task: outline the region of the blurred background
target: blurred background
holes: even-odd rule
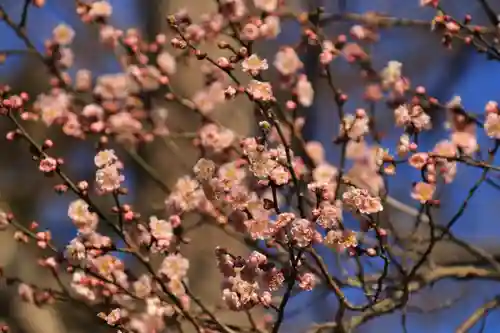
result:
[[[497,99],[500,92],[500,65],[468,47],[456,44],[451,51],[441,46],[440,37],[425,27],[397,27],[380,31],[380,40],[370,47],[375,69],[382,69],[391,59],[403,62],[403,74],[410,78],[413,86],[424,85],[429,94],[444,102],[459,94],[466,109],[481,114],[487,101]],[[71,195],[57,196],[50,187],[57,183],[37,173],[24,144],[0,142],[0,198],[5,210],[10,210],[26,224],[34,220],[51,229],[58,245],[62,246],[76,235],[67,215],[68,204],[74,199]],[[500,291],[498,283],[483,281],[463,282],[443,281],[426,289],[410,301],[423,311],[408,311],[408,332],[451,332],[478,307]],[[30,10],[27,34],[39,50],[43,50],[43,42],[51,36],[53,28],[64,21],[78,33],[72,47],[75,54],[75,64],[70,74],[81,68],[90,69],[95,74],[119,72],[121,68],[113,52],[99,45],[97,30],[81,23],[76,14],[74,2],[69,0],[48,0],[45,8]],[[157,33],[168,31],[164,15],[185,7],[194,18],[215,8],[211,0],[108,0],[113,6],[112,24],[123,29],[135,27],[151,41]],[[190,284],[195,292],[214,304],[220,302],[219,274],[215,266],[214,249],[219,243],[241,255],[248,251],[242,244],[210,225],[203,225],[191,234],[192,243],[183,250],[191,261]],[[60,308],[41,310],[18,301],[8,289],[0,289],[0,316],[6,319],[16,332],[44,333],[89,332],[92,320],[78,312]],[[318,66],[315,55],[301,54],[316,92],[314,105],[306,111],[307,120],[304,132],[306,139],[324,142],[329,162],[337,164],[340,152],[330,141],[338,132],[339,123],[330,91],[324,80],[318,76]],[[499,191],[483,185],[454,229],[456,235],[475,244],[500,249],[500,232],[498,215]],[[321,4],[330,14],[342,11],[356,13],[374,11],[392,16],[431,21],[434,15],[433,9],[419,7],[419,0],[295,0],[290,6],[307,10]],[[310,324],[333,320],[337,303],[335,297],[320,288],[312,292],[303,293],[293,299],[287,312],[283,332],[305,332]],[[175,147],[157,143],[141,148],[138,153],[159,172],[164,182],[172,185],[179,176],[189,171],[198,156],[189,142],[181,141]],[[93,179],[95,170],[92,162],[95,151],[91,143],[84,143],[65,137],[57,130],[48,130],[41,126],[29,126],[30,131],[40,140],[49,137],[56,142],[56,152],[66,160],[68,173],[75,179]],[[126,200],[145,216],[162,213],[165,196],[125,153],[120,152],[125,164],[126,185],[130,190]],[[26,90],[33,96],[48,88],[45,69],[36,58],[11,56],[0,67],[0,84],[8,83],[16,90]],[[50,284],[50,276],[43,276],[36,266],[36,248],[16,245],[9,233],[1,233],[0,238],[0,263],[10,272]],[[481,170],[460,166],[456,180],[442,192],[442,205],[437,217],[438,223],[446,223],[463,201],[468,191],[480,176]],[[359,71],[341,60],[333,63],[334,83],[351,96],[345,110],[352,112],[359,107],[366,108]],[[251,105],[239,102],[226,104],[216,112],[221,122],[243,134],[253,131]],[[389,181],[390,195],[409,205],[416,205],[410,196],[411,183],[419,179],[419,172],[403,166]],[[441,5],[456,18],[471,14],[475,23],[485,25],[489,23],[478,0],[444,0]],[[393,151],[401,132],[394,129],[392,111],[380,102],[376,107],[379,130],[385,133],[383,145]],[[182,65],[173,80],[180,93],[191,95],[202,85],[198,67]],[[277,40],[259,43],[259,52],[272,56],[280,46],[296,42],[299,38],[299,26],[287,22]],[[401,312],[378,318],[359,328],[358,332],[391,333],[403,332],[400,322]],[[449,135],[444,125],[445,114],[432,114],[434,128],[422,136],[421,149],[432,149],[435,143]],[[193,130],[198,119],[169,105],[169,117],[178,129]],[[23,43],[4,23],[0,22],[0,50],[23,49]],[[0,0],[10,16],[16,18],[20,17],[24,0]],[[484,332],[500,332],[500,311],[489,314]],[[334,22],[326,30],[333,35],[348,34],[353,22]],[[411,221],[408,216],[397,215],[397,224],[403,227]],[[322,250],[327,261],[333,265],[338,256]],[[479,145],[486,147],[488,143],[483,132],[479,131]],[[500,13],[500,0],[490,0],[490,5]],[[0,122],[1,133],[7,133],[11,125]],[[214,45],[205,48],[211,55],[219,52]],[[221,313],[228,320],[239,320],[236,315]],[[343,258],[343,265],[350,265],[349,258]],[[440,308],[452,300],[453,306]],[[91,329],[102,330],[101,325]],[[361,295],[347,295],[355,298]]]

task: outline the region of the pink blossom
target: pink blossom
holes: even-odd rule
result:
[[[263,82],[256,80],[252,80],[248,85],[247,89],[254,99],[258,100],[267,101],[273,99],[273,93],[271,84],[267,82]]]
[[[232,163],[226,163],[220,166],[218,172],[218,176],[223,184],[225,189],[227,190],[241,183],[246,176],[246,172],[241,168],[236,165],[233,161]]]
[[[171,279],[179,280],[184,278],[187,274],[189,267],[189,261],[185,258],[178,254],[170,254],[164,259],[161,265],[159,272],[164,275]]]
[[[80,91],[86,91],[91,89],[92,83],[92,74],[89,70],[81,69],[76,72],[75,79],[75,88]]]
[[[332,62],[334,58],[334,54],[332,52],[328,51],[322,51],[319,56],[320,61],[322,65],[327,65]]]
[[[350,231],[334,230],[329,231],[325,239],[326,244],[334,247],[338,251],[342,251],[346,249],[354,248],[358,246],[358,241],[356,232]]]
[[[161,70],[166,73],[166,74],[171,75],[175,73],[177,69],[177,66],[175,58],[169,53],[165,51],[164,51],[157,56],[157,63]]]
[[[83,260],[87,257],[88,253],[86,248],[84,244],[77,238],[74,238],[66,247],[66,249],[65,254],[66,258],[70,258],[78,261]]]
[[[268,39],[272,39],[277,37],[280,34],[281,30],[281,25],[279,16],[271,15],[269,15],[264,18],[263,23],[263,24],[259,26],[259,28],[260,34]]]
[[[458,153],[456,145],[452,143],[453,142],[446,140],[444,140],[437,143],[433,150],[433,152],[441,156],[446,157],[456,157],[457,153]]]
[[[498,113],[500,111],[499,108],[498,103],[494,101],[490,101],[486,104],[485,109],[486,113]]]
[[[484,126],[485,131],[488,136],[492,138],[499,139],[500,139],[500,117],[499,113],[495,112],[488,112],[486,115],[486,120]]]
[[[209,85],[207,91],[207,92],[212,100],[217,104],[225,102],[225,89],[223,83],[220,81],[216,81]]]
[[[242,64],[242,69],[244,72],[248,72],[252,75],[256,76],[260,72],[268,69],[268,64],[266,59],[262,59],[257,56],[256,54],[252,54],[251,56],[243,60],[241,66]]]
[[[113,164],[118,161],[118,159],[116,155],[114,150],[110,149],[105,149],[107,150],[102,150],[98,152],[94,158],[94,162],[97,167],[100,168]]]
[[[420,201],[423,204],[432,199],[436,188],[434,184],[432,184],[424,182],[419,182],[414,185],[413,190],[411,195],[413,199]]]
[[[320,226],[326,229],[337,227],[342,220],[342,201],[336,201],[334,205],[328,202],[322,202],[317,212],[318,216],[317,215],[316,223]]]
[[[133,288],[136,296],[140,298],[144,298],[150,295],[153,289],[152,286],[152,278],[148,275],[143,274],[133,284]]]
[[[299,70],[303,68],[304,65],[293,48],[289,47],[284,47],[276,54],[275,59],[273,63],[276,68],[281,74],[286,76],[291,75],[295,73]]]
[[[478,147],[477,139],[475,135],[471,133],[463,131],[457,131],[451,134],[451,140],[456,146],[461,148],[464,153],[464,154],[471,155],[476,151],[477,151]]]
[[[260,301],[264,307],[267,307],[271,305],[272,303],[272,294],[269,292],[268,291],[264,291],[260,297]]]
[[[439,2],[439,0],[420,0],[420,6],[426,6],[437,7],[437,6]]]
[[[381,74],[382,80],[382,85],[386,88],[387,88],[394,85],[401,77],[402,73],[402,63],[401,63],[397,61],[389,61],[386,67],[382,70]]]
[[[40,111],[43,122],[48,126],[52,125],[53,122],[64,117],[67,114],[71,100],[70,96],[63,92],[55,92],[49,95],[43,94],[38,96],[34,104],[34,108]]]
[[[170,315],[173,313],[173,309],[166,303],[162,301],[159,297],[155,296],[156,297],[150,297],[146,298],[146,313],[151,316],[157,317],[161,317],[165,316]]]
[[[130,113],[126,112],[119,112],[119,113],[112,115],[108,118],[108,122],[109,130],[120,137],[130,137],[138,134],[142,129],[142,124],[138,120],[134,119]]]
[[[240,310],[242,306],[241,302],[237,293],[236,292],[232,292],[231,290],[227,288],[223,290],[222,297],[223,300],[228,307],[233,310]]]
[[[361,40],[365,39],[368,35],[367,29],[360,25],[355,25],[351,27],[350,31],[351,35],[360,40]]]
[[[81,115],[85,117],[92,118],[102,119],[104,115],[104,110],[100,105],[96,104],[90,104],[85,106],[82,110]]]
[[[1,210],[0,211],[0,231],[2,231],[6,229],[10,224],[9,216],[8,215],[5,211]]]
[[[419,153],[412,155],[409,160],[409,164],[417,169],[422,169],[426,164],[428,160],[428,154],[424,153]]]
[[[69,26],[65,24],[59,24],[53,31],[53,38],[55,42],[63,46],[67,46],[67,45],[71,44],[74,38],[75,34],[74,30]]]
[[[131,77],[126,82],[128,87],[127,88],[130,93],[138,92],[138,90],[149,91],[153,91],[157,90],[160,86],[162,75],[159,69],[155,66],[149,65],[145,67],[139,67],[134,65],[127,68],[127,72]]]
[[[297,219],[292,223],[291,230],[291,234],[294,240],[297,244],[297,246],[302,247],[306,247],[312,242],[315,235],[315,231],[313,223],[306,219]]]
[[[182,296],[186,294],[186,290],[183,283],[180,279],[172,279],[168,282],[167,286],[171,293],[178,297]]]
[[[112,164],[104,167],[96,171],[96,183],[99,190],[105,193],[113,192],[119,189],[121,185],[125,178],[121,173],[119,168],[116,164]]]
[[[112,7],[110,3],[106,1],[102,0],[104,1],[97,1],[92,3],[90,7],[90,9],[88,13],[89,17],[94,18],[92,19],[101,18],[106,18],[112,15]]]
[[[357,59],[363,59],[367,57],[367,55],[365,51],[361,48],[361,46],[355,43],[348,43],[342,48],[342,52],[343,56],[348,60],[346,61],[352,62],[356,60]],[[329,52],[333,56],[339,52],[334,49]]]
[[[272,227],[276,230],[276,231],[285,227],[289,224],[296,219],[295,214],[291,213],[282,213],[278,215],[276,220]]]
[[[117,29],[110,25],[101,25],[99,31],[99,38],[102,43],[113,46],[116,44],[119,37],[121,33],[121,31]]]
[[[117,273],[123,269],[123,262],[114,256],[107,254],[105,255],[99,256],[91,259],[91,263],[92,267],[96,270],[98,274],[108,279],[112,279],[117,276]]]
[[[128,94],[137,91],[137,85],[132,77],[125,73],[119,73],[115,74],[109,74],[98,76],[96,85],[94,89],[94,93],[104,99],[121,99],[126,98]]]
[[[402,105],[394,110],[396,124],[399,126],[414,126],[412,127],[419,131],[426,129],[431,129],[431,121],[430,116],[426,114],[422,108],[418,105]]]
[[[251,23],[247,23],[243,28],[241,32],[241,38],[247,40],[255,40],[258,38],[260,31],[259,33],[259,29],[255,24]]]
[[[58,64],[63,67],[65,68],[69,68],[73,65],[74,61],[74,54],[72,50],[68,48],[61,48],[59,51],[60,56],[58,60]]]
[[[197,92],[196,93],[193,97],[193,102],[196,107],[202,114],[207,115],[211,113],[215,108],[215,102],[212,98],[208,93],[207,91],[203,90]]]
[[[270,177],[274,182],[276,184],[280,186],[286,184],[290,181],[291,177],[290,172],[283,166],[277,166],[277,167],[273,169],[270,173]]]
[[[39,170],[45,173],[47,173],[52,172],[56,170],[58,164],[56,160],[54,158],[48,157],[44,157],[46,158],[41,159],[39,165]]]
[[[174,210],[187,211],[195,209],[202,201],[204,197],[203,190],[199,188],[199,183],[188,176],[185,176],[178,179],[174,187],[174,191],[170,194],[165,203],[166,203],[167,207],[173,208]]]
[[[211,123],[206,125],[200,129],[199,135],[201,144],[203,147],[212,149],[215,152],[221,152],[225,149],[231,146],[235,139],[235,133],[229,129],[225,128],[221,128],[215,124]]]
[[[301,275],[300,275],[298,279],[299,279],[299,287],[304,290],[309,291],[311,291],[314,287],[316,285],[317,279],[315,275],[311,273],[305,273]]]
[[[80,232],[85,233],[95,230],[98,222],[98,218],[97,214],[89,211],[89,206],[86,202],[81,199],[77,199],[71,203],[68,209],[68,215]]]
[[[118,323],[126,314],[126,311],[123,310],[119,308],[115,308],[107,315],[105,315],[104,319],[105,319],[108,325],[114,325]]]
[[[172,225],[168,222],[164,220],[160,220],[155,216],[150,217],[149,225],[151,232],[151,234],[154,238],[156,242],[156,246],[158,251],[162,251],[168,249],[174,237]]]
[[[335,181],[335,177],[336,177],[338,172],[337,168],[330,164],[326,162],[324,162],[320,164],[313,170],[313,180],[318,183],[323,184],[329,183]]]
[[[276,10],[278,6],[278,0],[253,0],[255,7],[266,12],[272,12]]]
[[[89,301],[94,301],[97,297],[96,293],[84,284],[82,283],[87,277],[85,274],[79,271],[75,271],[77,272],[73,273],[71,285],[72,289],[79,295],[85,299]]]
[[[346,147],[346,157],[353,160],[359,160],[365,157],[367,152],[368,148],[365,141],[364,140],[358,141],[349,140]]]
[[[204,158],[200,158],[193,168],[193,171],[198,179],[201,181],[202,180],[207,180],[211,179],[214,175],[216,167],[214,162],[210,160]]]
[[[347,191],[343,195],[343,202],[347,205],[357,210],[362,214],[373,214],[382,211],[383,207],[379,197],[374,197],[369,194],[367,190],[363,189],[359,189],[354,187],[349,187]]]
[[[315,164],[319,164],[325,161],[325,152],[323,146],[320,142],[314,141],[309,141],[308,143],[307,141],[305,148],[308,155],[314,162]]]
[[[28,303],[34,303],[35,298],[34,297],[34,291],[32,287],[27,284],[23,283],[20,283],[18,287],[18,293],[19,295],[23,300],[24,301]]]
[[[267,179],[272,171],[278,166],[278,162],[271,158],[271,153],[267,151],[262,152],[253,154],[249,156],[250,170],[258,179]]]
[[[64,133],[64,134],[77,138],[84,138],[85,136],[83,131],[81,122],[79,120],[77,115],[73,113],[68,113],[62,129]]]
[[[270,230],[269,227],[270,227],[269,220],[266,218],[256,218],[258,219],[246,220],[244,223],[246,227],[248,232],[253,239],[265,239],[268,235]]]
[[[340,136],[346,136],[353,140],[360,140],[363,136],[369,132],[369,119],[366,115],[366,113],[361,113],[364,115],[360,116],[355,116],[351,114],[346,115],[343,120],[340,127]],[[360,111],[363,109],[359,109]]]
[[[305,75],[300,75],[296,86],[296,91],[299,103],[303,106],[305,107],[309,107],[312,105],[314,98],[314,91],[311,83],[307,78]]]

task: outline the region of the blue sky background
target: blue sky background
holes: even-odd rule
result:
[[[455,95],[460,95],[465,107],[473,112],[482,113],[487,100],[498,98],[500,90],[500,63],[486,61],[484,57],[471,51],[463,51],[459,69],[449,65],[454,58],[451,53],[439,49],[439,38],[429,33],[413,35],[408,29],[397,29],[382,33],[382,41],[374,49],[376,67],[381,68],[390,60],[405,61],[412,54],[416,52],[431,59],[420,68],[412,68],[411,63],[405,64],[404,72],[410,75],[413,84],[426,86],[429,93],[445,102]],[[408,331],[418,333],[423,332],[450,333],[481,304],[491,299],[493,295],[500,294],[499,284],[490,282],[460,283],[444,282],[436,285],[429,295],[434,297],[431,305],[449,298],[465,295],[465,300],[453,308],[426,315],[408,314]],[[479,244],[497,242],[500,235],[500,220],[498,216],[499,192],[484,184],[474,198],[467,211],[454,229],[456,235]],[[59,2],[49,0],[45,9],[33,11],[27,31],[33,37],[37,47],[42,48],[44,39],[50,35],[53,27],[62,22],[72,25],[78,33],[76,44],[83,43],[96,32],[84,28],[72,10],[72,2],[61,6]],[[336,301],[335,297],[316,291],[294,298],[288,311],[289,317],[283,331],[299,332],[311,321],[319,322],[333,318]],[[328,146],[338,127],[337,115],[332,110],[331,97],[326,89],[319,87],[315,104],[311,109],[312,115],[307,125],[310,138],[324,142]],[[480,170],[460,166],[457,179],[445,192],[440,218],[444,222],[455,213],[457,206],[461,204],[468,190],[480,175]],[[418,0],[397,1],[399,6],[389,6],[396,1],[358,1],[348,1],[348,10],[362,12],[375,9],[400,16],[418,18],[432,18],[432,11],[418,8]],[[48,196],[40,205],[41,220],[56,226],[61,233],[57,236],[61,242],[74,236],[72,225],[58,222],[65,219],[69,200],[67,196]],[[139,15],[138,4],[145,0],[110,0],[114,7],[113,24],[123,28],[135,26],[143,27],[145,22]],[[419,174],[408,168],[403,168],[389,181],[392,195],[409,204],[415,204],[410,198],[409,187],[412,181],[418,180]],[[391,333],[402,332],[398,314],[383,317],[362,328],[360,332]],[[93,69],[99,73],[119,71],[119,66],[112,56],[99,56],[92,59]],[[8,82],[23,66],[21,58],[11,57],[4,66],[0,66],[0,82]],[[5,25],[0,24],[1,49],[22,48],[22,44]],[[436,142],[448,134],[438,129],[424,135],[421,149],[431,149]],[[488,315],[486,333],[500,332],[500,310]],[[77,147],[66,160],[88,161],[94,150]],[[297,27],[288,24],[279,38],[281,44],[297,39]],[[0,0],[6,3],[10,14],[17,18],[21,10],[20,0]],[[393,148],[400,133],[392,131],[384,141],[385,146]],[[335,64],[334,73],[358,75],[347,66]],[[353,90],[348,92],[353,97],[346,109],[353,111],[358,106],[354,97],[361,92]],[[338,162],[338,152],[335,147],[329,147],[327,156],[331,162]],[[130,173],[126,175],[129,191],[134,194],[135,175]],[[82,174],[92,172],[93,165],[85,166],[79,163]],[[488,142],[480,130],[480,145],[487,146]],[[454,13],[463,12],[461,8],[452,4]],[[325,252],[326,257],[333,262],[335,256]],[[88,67],[89,63],[80,64],[77,55],[77,66]],[[379,113],[387,114],[388,110],[380,106]],[[429,52],[435,53],[436,57],[429,57]],[[346,32],[345,25],[339,28]],[[349,295],[358,299],[360,295]],[[428,39],[435,40],[428,45]],[[478,9],[473,4],[471,10]],[[48,206],[54,209],[41,209]]]

